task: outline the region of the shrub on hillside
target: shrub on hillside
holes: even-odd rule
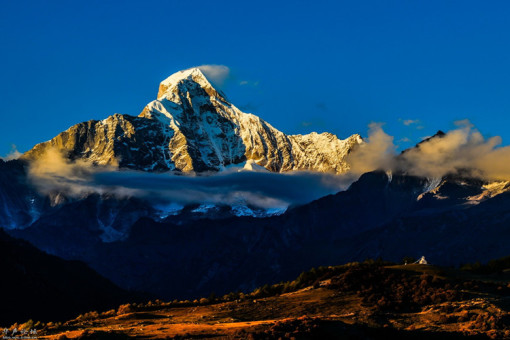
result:
[[[349,292],[356,292],[367,306],[374,306],[378,309],[383,310],[408,311],[415,311],[426,305],[458,300],[462,298],[463,294],[456,290],[445,280],[426,274],[419,276],[409,272],[392,270],[381,266],[360,266],[350,268],[344,273],[332,279],[332,286],[342,291]]]
[[[136,311],[136,307],[133,305],[128,303],[129,304],[120,305],[117,311],[117,315],[120,315],[133,312]]]

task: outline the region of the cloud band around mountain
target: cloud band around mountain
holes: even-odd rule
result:
[[[400,154],[396,154],[396,148],[393,137],[385,133],[381,124],[371,124],[368,139],[353,150],[347,159],[352,169],[347,173],[340,175],[298,171],[283,174],[279,173],[243,171],[229,171],[212,174],[188,175],[177,173],[150,173],[93,166],[82,160],[72,162],[65,158],[59,150],[51,149],[29,165],[29,177],[42,193],[47,194],[57,191],[73,197],[77,197],[92,193],[132,196],[164,202],[226,204],[244,203],[264,208],[281,207],[303,204],[329,194],[344,190],[363,173],[375,170],[402,172],[412,175],[433,178],[439,178],[451,174],[457,174],[474,176],[487,180],[510,180],[510,146],[500,147],[501,137],[484,138],[469,122],[460,122],[458,128],[440,136],[435,136]]]
[[[72,197],[80,197],[91,193],[110,194],[121,196],[137,197],[160,202],[227,204],[248,204],[263,208],[284,207],[291,205],[303,204],[327,195],[346,189],[354,179],[349,175],[342,176],[310,172],[293,172],[284,174],[267,172],[237,171],[233,170],[216,174],[186,175],[179,173],[150,173],[138,171],[124,170],[119,171],[108,167],[95,167],[81,160],[72,162],[65,158],[59,150],[51,149],[30,164],[29,177],[44,195],[57,191]]]

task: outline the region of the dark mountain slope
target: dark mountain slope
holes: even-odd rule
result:
[[[30,319],[41,321],[53,321],[67,319],[91,310],[105,310],[114,307],[120,303],[138,298],[133,294],[129,294],[95,272],[82,262],[76,261],[66,261],[38,250],[25,241],[15,239],[0,230],[0,267],[2,271],[0,282],[0,299],[2,306],[0,313],[0,325],[7,326],[13,323]]]

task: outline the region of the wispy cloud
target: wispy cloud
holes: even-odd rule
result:
[[[421,123],[421,121],[417,119],[413,120],[414,119],[400,119],[398,120],[402,122],[402,124],[406,126],[417,125]]]
[[[507,159],[510,159],[510,147],[499,147],[502,139],[498,136],[486,139],[481,134],[469,121],[457,122],[458,128],[447,132],[443,137],[430,138],[404,154],[405,164],[415,175],[425,176],[440,177],[450,173],[456,174],[460,172],[469,171],[474,175],[489,179],[510,179],[510,164]]]
[[[196,176],[173,173],[149,173],[133,171],[117,171],[111,168],[93,166],[83,161],[70,162],[56,149],[51,149],[30,164],[29,173],[31,180],[44,195],[57,191],[73,197],[80,197],[93,193],[106,193],[123,197],[137,197],[160,203],[210,203],[233,204],[242,202],[263,208],[282,207],[309,202],[320,197],[346,189],[354,179],[351,175],[339,176],[328,174],[305,172],[296,172],[283,174],[266,172],[234,171]]]
[[[209,80],[217,84],[218,85],[223,85],[225,81],[229,78],[230,74],[230,68],[224,65],[219,65],[212,64],[208,65],[203,65],[197,66],[204,74]]]
[[[381,125],[371,124],[368,138],[366,143],[361,145],[349,155],[352,171],[358,173],[379,169],[397,171],[404,171],[412,175],[428,177],[442,177],[448,174],[470,173],[475,176],[489,180],[510,180],[510,146],[501,147],[501,138],[498,136],[486,139],[481,134],[468,120],[456,122],[457,128],[448,132],[444,135],[425,140],[416,147],[409,149],[398,156],[395,151],[396,147],[393,142],[393,137],[384,132]]]
[[[0,159],[6,160],[7,161],[17,159],[22,155],[17,149],[16,145],[12,144],[11,147],[11,151],[4,157],[0,157]]]
[[[244,86],[248,86],[257,87],[259,85],[259,81],[253,81],[245,80],[241,80],[239,83],[239,85]]]
[[[383,123],[371,123],[369,126],[369,135],[365,143],[359,145],[348,155],[347,160],[351,166],[351,172],[359,174],[379,169],[392,169],[394,160],[396,147],[393,142],[393,137],[385,133],[382,128]]]
[[[286,206],[294,204],[302,204],[329,194],[335,193],[346,188],[353,180],[348,176],[338,176],[318,173],[300,172],[282,174],[266,172],[235,171],[229,173],[201,176],[186,176],[170,174],[158,174],[127,172],[109,172],[99,173],[94,176],[95,183],[105,186],[114,187],[123,186],[153,198],[158,197],[173,202],[185,203],[198,202],[232,204],[242,201],[259,207],[268,208],[276,206]]]

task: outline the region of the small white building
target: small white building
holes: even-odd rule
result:
[[[428,264],[427,259],[426,261],[425,256],[423,256],[415,263],[422,264]]]

